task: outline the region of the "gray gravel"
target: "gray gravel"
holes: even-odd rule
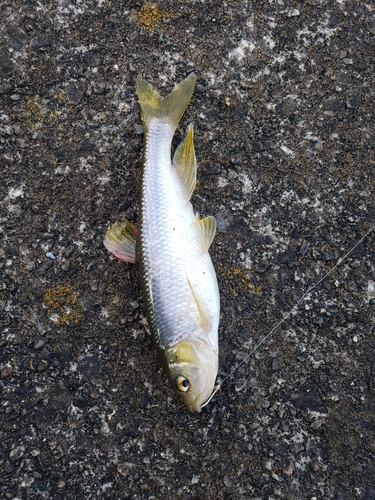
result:
[[[199,174],[192,204],[201,215],[216,215],[219,231],[211,248],[222,297],[219,376],[222,380],[284,316],[312,284],[317,282],[375,223],[374,97],[375,11],[371,2],[351,1],[160,1],[156,7],[134,1],[102,0],[43,2],[14,0],[1,2],[0,47],[0,148],[1,180],[0,496],[5,499],[177,499],[375,499],[375,263],[374,230],[241,367],[225,381],[221,390],[199,416],[187,413],[173,395],[158,365],[147,328],[135,268],[111,258],[101,241],[109,224],[124,215],[136,224],[142,147],[140,112],[135,95],[135,77],[140,72],[164,94],[193,70],[198,76],[195,94],[176,135],[174,146],[179,143],[189,123],[194,121]]]

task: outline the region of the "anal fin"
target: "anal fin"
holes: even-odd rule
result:
[[[135,263],[136,259],[136,241],[137,229],[132,223],[126,220],[115,222],[108,231],[104,240],[104,246],[113,254],[120,259],[130,263]]]

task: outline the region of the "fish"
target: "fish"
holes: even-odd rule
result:
[[[172,388],[188,411],[199,412],[209,402],[216,389],[215,385],[218,369],[218,333],[220,310],[220,296],[215,270],[208,252],[216,231],[216,219],[212,216],[201,217],[195,214],[190,200],[196,185],[197,165],[195,153],[193,124],[189,124],[186,136],[171,157],[172,138],[193,94],[196,76],[192,73],[175,87],[168,96],[163,97],[141,76],[137,77],[136,88],[142,115],[144,139],[141,191],[139,211],[139,227],[125,219],[114,223],[108,231],[104,240],[105,247],[118,258],[137,265],[147,319],[163,367]]]

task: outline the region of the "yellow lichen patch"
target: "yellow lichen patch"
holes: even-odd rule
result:
[[[240,268],[234,267],[227,267],[220,263],[218,269],[219,273],[226,277],[231,284],[230,291],[236,296],[238,296],[239,292],[246,293],[251,293],[259,295],[262,295],[262,291],[260,286],[252,283],[250,278],[245,270]]]
[[[59,104],[66,106],[62,109],[68,109],[70,110],[74,108],[76,106],[73,104],[68,102],[68,99],[66,91],[63,90],[56,94],[56,98],[59,102]],[[56,111],[56,115],[60,113],[60,111]],[[52,111],[51,114],[53,113]]]
[[[58,110],[54,110],[50,112],[48,116],[49,120],[52,120],[57,117],[60,113]]]
[[[145,32],[151,33],[155,31],[161,31],[162,25],[168,18],[172,17],[170,13],[166,12],[160,11],[156,3],[147,3],[142,6],[140,10],[133,14],[133,18],[137,25],[143,28]]]
[[[31,113],[35,115],[39,115],[40,113],[40,106],[38,102],[38,96],[34,97],[36,98],[26,98],[26,104],[25,106],[27,110]]]
[[[81,308],[77,302],[77,295],[67,286],[59,285],[55,287],[46,289],[44,295],[49,307],[48,312],[51,316],[51,320],[59,324],[68,322],[77,323],[83,316]]]
[[[61,112],[57,109],[53,109],[51,112],[46,106],[42,106],[39,102],[39,96],[34,96],[36,97],[28,98],[27,96],[26,101],[25,108],[30,115],[31,115],[32,125],[34,129],[41,128],[46,120],[51,121],[55,119]]]
[[[26,98],[26,100],[25,109],[31,114],[34,126],[37,127],[41,127],[42,126],[45,119],[45,113],[42,112],[41,107],[38,101],[38,96],[36,96],[32,98]]]
[[[57,96],[55,97],[61,101],[66,101],[67,99],[67,95],[66,91],[61,91],[56,95]]]

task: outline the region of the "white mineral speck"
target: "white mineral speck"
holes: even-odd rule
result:
[[[19,197],[23,197],[24,193],[23,191],[23,187],[22,186],[19,188],[9,188],[8,193],[9,200],[10,199],[14,199]]]
[[[293,9],[288,12],[288,17],[296,17],[300,15],[300,11],[297,9]]]
[[[291,149],[284,145],[281,145],[281,150],[286,154],[290,156],[294,156],[293,157],[295,156],[294,150],[293,152]]]

